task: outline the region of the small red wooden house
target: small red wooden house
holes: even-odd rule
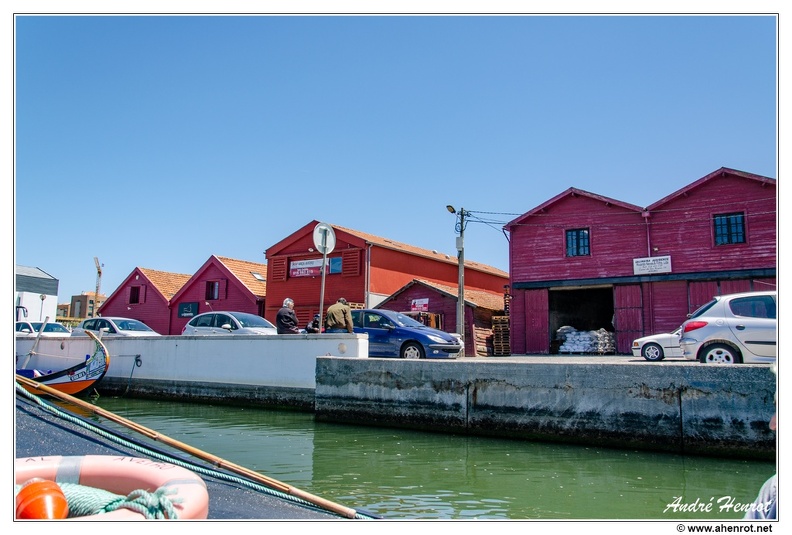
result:
[[[110,296],[104,301],[99,310],[100,315],[107,317],[114,316],[131,318],[141,321],[158,333],[165,335],[170,333],[170,321],[168,311],[170,300],[186,282],[190,279],[189,275],[136,267]]]
[[[504,228],[510,232],[510,271],[511,277],[510,328],[512,353],[545,353],[552,352],[559,327],[569,326],[582,331],[604,329],[615,332],[617,353],[629,354],[632,340],[644,335],[669,332],[679,326],[688,314],[717,294],[776,288],[776,180],[723,167],[645,208],[571,188],[508,223]]]
[[[267,292],[266,273],[268,265],[212,255],[172,298],[170,304],[170,334],[176,335],[181,334],[183,328],[192,317],[200,313],[214,311],[235,311],[252,313],[263,317]]]
[[[390,310],[415,316],[417,320],[444,331],[455,332],[458,295],[458,286],[452,286],[419,279],[414,279],[378,304],[375,308]],[[492,341],[492,316],[504,314],[504,293],[466,288],[464,293],[465,309],[465,333],[473,333],[474,337],[465,337],[465,356],[484,356],[493,354]],[[430,318],[430,322],[423,321],[423,317]]]
[[[328,256],[324,298],[321,309],[325,310],[343,296],[354,308],[373,308],[415,278],[456,285],[458,280],[458,258],[348,228],[332,225],[336,240],[335,246]],[[295,300],[295,312],[303,326],[320,310],[322,255],[315,248],[313,233],[319,221],[313,221],[267,249],[266,254],[268,268],[266,318],[272,322],[285,297]],[[465,290],[485,290],[502,293],[504,286],[508,284],[508,274],[494,267],[465,260]],[[456,312],[446,319],[446,331],[453,332],[456,321]]]

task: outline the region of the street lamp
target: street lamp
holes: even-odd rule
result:
[[[451,205],[447,205],[447,209],[450,213],[458,216],[456,226],[456,230],[459,234],[456,240],[456,246],[458,253],[458,294],[456,330],[462,339],[462,354],[464,355],[465,338],[464,325],[464,316],[465,312],[464,303],[464,239],[465,217],[468,213],[462,208],[458,211]]]

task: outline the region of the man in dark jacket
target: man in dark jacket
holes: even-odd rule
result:
[[[276,316],[276,325],[278,334],[299,334],[298,319],[293,309],[294,307],[294,301],[290,298],[285,298],[282,308],[278,312]]]

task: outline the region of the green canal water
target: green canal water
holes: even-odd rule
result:
[[[765,480],[775,472],[775,463],[658,453],[441,434],[404,430],[315,422],[311,413],[109,397],[97,398],[96,405],[171,438],[331,501],[393,519],[424,519],[661,520],[739,520],[744,514],[734,510],[740,503],[751,503]]]

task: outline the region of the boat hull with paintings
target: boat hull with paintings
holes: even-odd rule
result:
[[[49,355],[41,355],[36,352],[37,345],[22,359],[21,367],[16,369],[16,374],[48,386],[66,394],[75,395],[85,392],[104,377],[109,367],[110,357],[106,347],[93,333],[89,333],[89,337],[80,339],[72,338],[66,338],[61,345],[65,352],[65,356]],[[67,367],[54,370],[49,367],[31,366],[31,363],[40,364],[47,359],[43,357],[49,357],[48,364],[61,364]],[[67,349],[66,344],[73,346]]]

